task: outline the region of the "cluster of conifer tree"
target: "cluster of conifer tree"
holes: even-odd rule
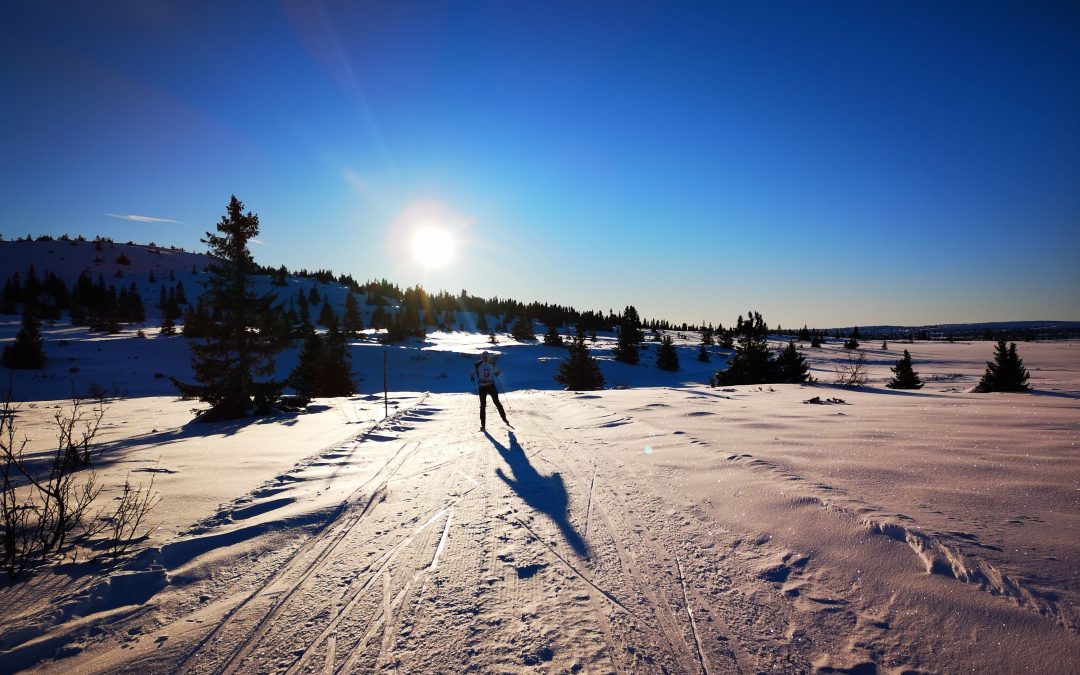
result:
[[[735,353],[729,361],[727,369],[716,371],[712,381],[719,386],[748,384],[789,383],[802,382],[811,380],[805,359],[798,351],[793,340],[776,357],[770,352],[767,341],[768,327],[760,313],[751,311],[748,315],[749,319],[744,321],[741,315],[735,326],[735,333],[738,337],[735,346]]]

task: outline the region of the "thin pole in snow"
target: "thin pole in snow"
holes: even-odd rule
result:
[[[384,379],[384,419],[388,417],[388,393],[387,374],[388,370],[387,359],[387,353],[384,349],[384,373],[383,371]]]

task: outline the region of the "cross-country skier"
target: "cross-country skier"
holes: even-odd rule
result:
[[[470,376],[470,382],[478,382],[478,392],[480,400],[480,409],[481,431],[486,429],[486,409],[487,397],[490,395],[504,423],[509,427],[513,428],[508,421],[503,407],[500,402],[497,388],[495,384],[495,377],[502,374],[491,361],[489,351],[482,352],[482,358],[474,364],[474,369]]]

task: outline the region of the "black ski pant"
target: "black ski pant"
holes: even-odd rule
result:
[[[496,408],[498,411],[503,421],[508,423],[504,409],[500,402],[496,385],[492,384],[490,385],[480,385],[478,391],[480,399],[480,412],[481,426],[486,428],[486,411],[487,397],[490,395]]]

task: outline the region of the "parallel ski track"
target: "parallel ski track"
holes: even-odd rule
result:
[[[474,486],[440,505],[434,514],[405,538],[386,551],[364,571],[370,575],[352,592],[349,601],[338,610],[325,628],[306,648],[286,672],[297,673],[310,662],[323,642],[335,636],[336,628],[353,610],[378,578],[384,579],[384,607],[382,613],[376,617],[360,642],[346,657],[346,662],[350,662],[355,654],[365,646],[370,634],[384,621],[388,610],[392,608],[393,603],[385,604],[385,598],[388,597],[390,576],[386,571],[398,555],[410,546],[425,529],[446,515],[447,519],[443,534],[444,541],[448,531],[454,507],[478,486]],[[443,488],[454,475],[457,464],[472,454],[470,453],[438,465],[456,464],[446,474],[440,487],[431,491],[434,495],[446,492]],[[333,655],[328,653],[326,669],[332,669]],[[436,550],[435,560],[442,550]],[[434,558],[429,567],[434,564]]]
[[[341,610],[334,623],[323,632],[332,636],[338,622],[348,614],[374,579],[381,576],[383,580],[383,594],[379,613],[373,617],[365,632],[345,657],[339,667],[334,667],[335,654],[327,653],[324,672],[341,674],[353,672],[356,663],[363,654],[369,642],[379,629],[383,629],[383,637],[375,658],[376,663],[386,651],[389,625],[395,611],[401,606],[415,582],[431,571],[440,552],[437,548],[430,564],[415,572],[398,593],[391,596],[392,573],[386,571],[391,560],[387,560],[353,597],[348,606]],[[455,472],[472,482],[473,486],[445,504],[439,512],[425,523],[424,527],[436,521],[444,512],[448,513],[444,536],[448,533],[453,509],[482,484],[463,471],[458,465],[471,456],[474,465],[470,469],[471,473],[476,474],[477,465],[483,458],[483,453],[471,452],[453,460],[454,465],[446,474],[446,482]],[[315,652],[321,635],[308,648],[294,666],[287,673],[296,673]],[[409,539],[420,533],[418,529]],[[402,542],[399,552],[407,542]]]
[[[689,611],[689,596],[681,564],[677,557],[673,557],[648,526],[633,515],[634,511],[614,490],[596,487],[595,463],[590,483],[587,522],[592,525],[592,513],[611,536],[625,578],[633,584],[653,609],[660,631],[646,623],[649,628],[663,636],[672,657],[686,669],[691,662],[707,675],[711,672],[694,617]],[[681,593],[687,605],[686,632],[682,628],[678,613],[669,603],[657,597],[656,588],[663,583],[663,579],[648,580],[639,569],[636,558],[624,544],[611,518],[610,511],[605,504],[609,500],[615,504],[615,510],[631,529],[640,533],[641,542],[650,558],[662,561],[671,568],[672,576],[679,579]],[[721,625],[730,638],[738,668],[743,672],[756,672],[753,659],[749,658],[736,636],[729,631],[726,623],[721,618]],[[583,478],[569,463],[570,458],[577,455],[568,448],[564,452],[562,468],[542,456],[545,461],[578,477]],[[686,641],[687,634],[693,638],[693,646]],[[570,439],[570,447],[579,443],[574,439]],[[632,423],[634,418],[629,418],[627,423]],[[592,407],[603,408],[592,403]]]
[[[293,572],[296,561],[319,546],[324,546],[300,577],[290,585],[287,591],[278,597],[264,616],[251,629],[251,633],[234,648],[221,666],[217,668],[217,672],[230,673],[234,671],[234,667],[266,631],[270,621],[357,524],[371,511],[378,498],[384,494],[387,483],[419,445],[412,442],[405,442],[383,465],[375,474],[350,493],[328,520],[321,533],[314,536],[295,551],[276,573],[228,611],[209,633],[204,636],[188,653],[176,668],[177,673],[189,673],[202,649],[231,625],[236,615],[267,589]],[[382,427],[392,425],[403,415],[424,404],[426,395],[413,405],[401,410],[369,429],[356,440],[360,441]],[[361,511],[339,525],[338,518],[357,502],[369,485],[377,479],[380,484],[371,492]],[[331,537],[325,534],[331,529],[337,530]]]

